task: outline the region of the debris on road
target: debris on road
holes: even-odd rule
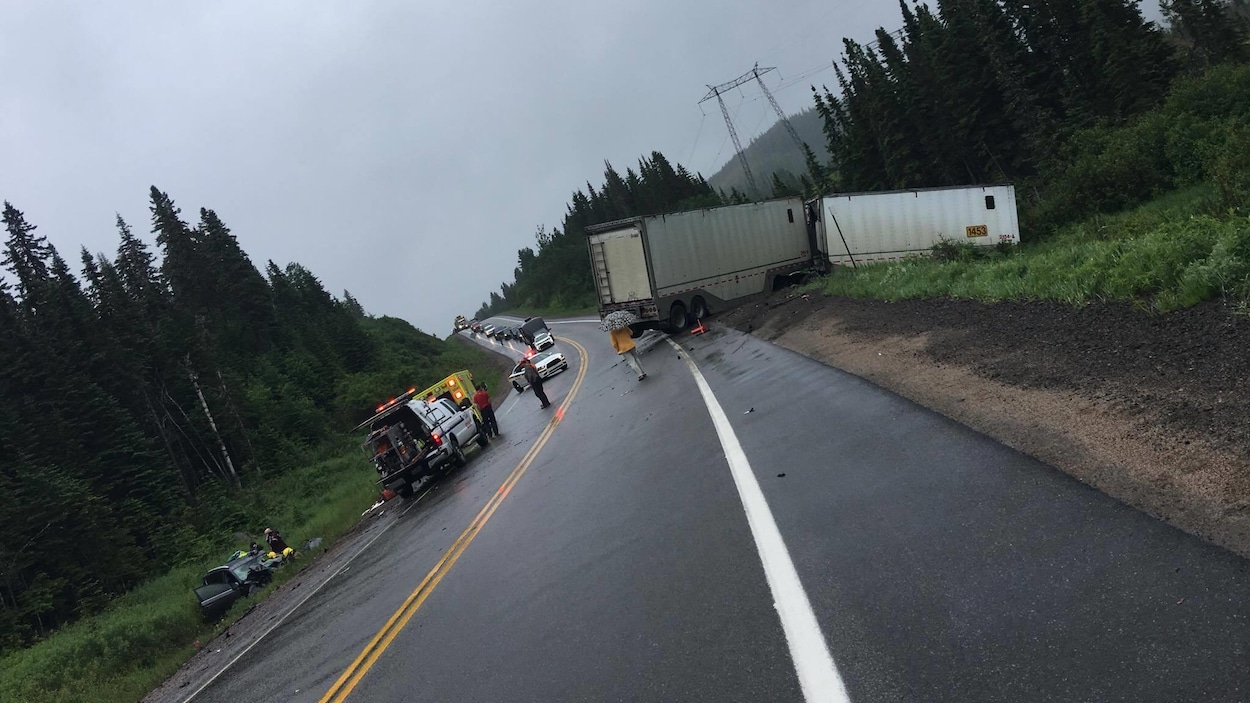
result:
[[[754,412],[754,408],[752,407],[743,413],[744,415],[749,414]]]

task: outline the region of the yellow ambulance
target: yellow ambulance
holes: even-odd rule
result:
[[[419,399],[426,400],[432,396],[436,398],[445,397],[460,407],[472,407],[475,415],[480,422],[481,418],[480,412],[472,402],[472,398],[476,391],[472,373],[466,369],[451,374],[414,397]]]

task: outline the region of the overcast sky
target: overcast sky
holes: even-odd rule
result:
[[[10,200],[77,267],[79,247],[115,254],[114,212],[122,214],[140,233],[149,230],[148,185],[166,190],[193,223],[201,206],[216,209],[257,265],[298,261],[312,270],[337,297],[349,289],[371,313],[402,317],[428,332],[445,337],[455,314],[472,315],[491,290],[511,278],[518,248],[532,244],[536,225],[559,225],[571,192],[588,181],[600,185],[605,158],[622,170],[653,149],[709,177],[733,153],[716,103],[697,104],[709,85],[733,79],[757,62],[780,69],[768,79],[787,113],[810,106],[809,83],[834,80],[827,66],[840,52],[841,36],[870,41],[875,26],[900,27],[897,0],[717,0],[636,0],[629,2],[427,2],[359,0],[138,1],[0,0],[0,198]],[[744,142],[772,124],[757,88],[726,96]]]

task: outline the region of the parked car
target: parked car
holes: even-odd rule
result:
[[[543,351],[536,354],[529,359],[535,366],[541,378],[546,379],[568,369],[568,363],[566,357],[561,352]],[[518,364],[510,375],[509,380],[518,393],[524,392],[529,385],[525,378],[521,365]]]
[[[550,332],[544,329],[534,334],[532,347],[537,351],[542,351],[554,346],[555,342]]]
[[[195,590],[203,615],[210,620],[215,620],[221,617],[234,602],[255,592],[272,580],[272,572],[262,554],[257,554],[234,559],[223,565],[208,571],[203,578],[202,585]]]

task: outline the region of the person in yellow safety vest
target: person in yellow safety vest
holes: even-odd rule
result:
[[[632,331],[628,326],[623,328],[610,331],[610,339],[614,349],[636,373],[640,382],[648,376],[643,369],[637,354],[636,345],[632,337]]]

